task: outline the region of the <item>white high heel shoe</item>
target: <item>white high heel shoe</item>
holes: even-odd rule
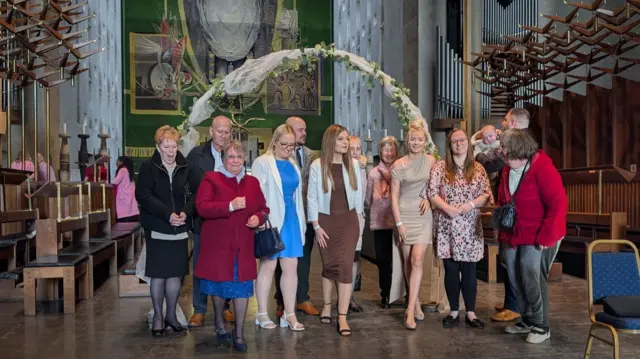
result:
[[[306,330],[305,329],[305,327],[299,322],[294,323],[296,324],[291,324],[286,318],[294,315],[296,313],[289,313],[287,314],[285,310],[284,315],[283,315],[280,319],[280,327],[283,328],[288,327],[293,331],[297,332]]]
[[[268,313],[258,313],[256,316],[255,324],[265,329],[274,329],[277,327],[275,323],[272,320],[268,319]],[[267,316],[267,320],[263,321],[258,320],[262,316]]]

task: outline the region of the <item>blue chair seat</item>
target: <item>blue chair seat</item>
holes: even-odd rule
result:
[[[596,321],[606,324],[610,325],[617,329],[628,330],[640,330],[640,318],[630,318],[616,317],[609,314],[602,312],[598,312],[595,316]]]

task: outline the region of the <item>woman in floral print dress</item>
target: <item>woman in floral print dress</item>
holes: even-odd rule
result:
[[[482,228],[479,209],[492,199],[490,184],[484,168],[474,160],[473,153],[467,134],[459,128],[449,134],[446,143],[446,158],[434,165],[426,194],[436,209],[434,213],[434,223],[437,257],[443,260],[445,271],[445,288],[451,309],[449,315],[443,319],[443,326],[449,328],[459,324],[458,312],[460,291],[462,291],[466,309],[466,324],[471,327],[481,329],[485,326],[475,315],[475,303],[477,290],[476,271],[476,264],[483,256],[484,249]]]

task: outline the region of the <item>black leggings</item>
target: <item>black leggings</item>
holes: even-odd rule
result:
[[[376,260],[376,264],[378,268],[380,293],[381,297],[388,298],[390,295],[392,280],[392,258],[393,253],[392,249],[393,243],[393,230],[389,229],[383,230],[374,230],[373,232]]]
[[[449,302],[451,311],[459,311],[459,301],[460,291],[462,291],[463,298],[465,303],[466,311],[469,312],[475,311],[477,289],[476,266],[476,262],[461,262],[450,259],[444,259],[443,261],[445,272],[445,289]]]

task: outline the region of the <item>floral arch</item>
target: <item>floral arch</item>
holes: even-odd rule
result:
[[[371,89],[377,81],[383,88],[385,95],[391,98],[391,106],[397,110],[399,119],[405,129],[409,122],[416,119],[421,119],[429,133],[428,125],[424,119],[418,107],[413,104],[408,96],[410,91],[380,69],[377,63],[368,61],[360,56],[341,50],[336,50],[332,44],[327,46],[323,43],[311,48],[285,50],[274,52],[254,60],[247,60],[244,65],[233,71],[222,79],[215,79],[207,92],[195,101],[188,118],[177,127],[182,134],[181,152],[185,154],[195,147],[199,139],[199,134],[193,127],[208,119],[217,108],[225,97],[233,97],[254,91],[269,77],[274,78],[288,71],[306,68],[310,71],[315,67],[307,65],[317,62],[320,58],[327,59],[343,64],[348,71],[358,71],[367,80],[367,84]],[[429,135],[426,151],[437,156],[437,148]]]

